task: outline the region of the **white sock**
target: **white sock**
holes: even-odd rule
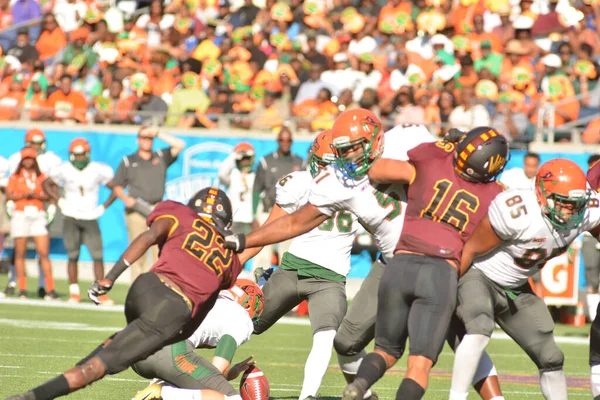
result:
[[[490,400],[504,400],[506,399],[502,396],[497,396],[495,397],[494,397]]]
[[[336,332],[335,330],[319,331],[313,337],[313,343],[312,348],[305,365],[304,374],[304,380],[299,400],[302,400],[309,396],[316,396],[321,383],[330,361],[333,344]]]
[[[591,321],[592,321],[596,318],[597,310],[598,306],[600,302],[600,294],[595,293],[597,294],[587,294],[587,303],[589,316]]]
[[[459,393],[452,390],[450,392],[449,400],[466,400],[468,396],[469,393],[468,392],[464,393]]]
[[[361,352],[353,356],[346,356],[337,354],[338,362],[343,373],[347,375],[356,375],[362,361],[366,355],[366,351],[362,350]],[[369,388],[363,397],[365,399],[371,397],[372,393]]]
[[[80,289],[78,285],[78,284],[74,283],[76,284],[70,284],[69,287],[70,294],[79,295],[80,295]]]
[[[455,358],[453,368],[451,391],[458,395],[467,394],[472,383],[480,361],[486,347],[489,342],[490,338],[484,335],[470,335],[466,334],[463,338],[455,351]]]
[[[497,372],[494,365],[487,352],[484,352],[480,360],[471,385],[474,385],[486,378],[490,376],[496,376]]]
[[[566,379],[563,370],[559,370],[557,371],[549,371],[541,373],[540,377],[540,381],[541,389],[543,395],[546,400],[567,400],[568,394]]]
[[[161,392],[161,397],[165,400],[202,400],[202,395],[201,390],[183,389],[171,386],[163,386]]]
[[[591,367],[591,388],[593,396],[595,397],[600,395],[600,365],[595,365]]]

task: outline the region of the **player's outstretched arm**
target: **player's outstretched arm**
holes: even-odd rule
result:
[[[247,261],[248,261],[257,255],[263,248],[263,246],[259,246],[261,247],[246,248],[239,256],[240,261],[243,266]],[[276,203],[271,210],[271,212],[269,216],[263,225],[265,226],[278,219],[288,214],[278,205]]]
[[[502,243],[502,239],[497,235],[492,226],[487,215],[480,221],[480,222],[463,248],[459,272],[459,276],[464,275],[471,265],[474,258],[486,254],[496,248]]]
[[[267,225],[265,225],[257,230],[252,232],[247,236],[240,234],[225,235],[225,247],[240,253],[246,248],[255,247],[259,247],[281,242],[295,237],[307,232],[319,225],[330,217],[324,214],[314,205],[308,203],[296,211],[280,218]]]
[[[379,158],[374,163],[369,170],[368,175],[370,179],[379,183],[391,183],[410,184],[414,179],[416,171],[414,167],[410,162],[383,158]]]
[[[123,254],[103,279],[96,281],[88,290],[88,296],[95,304],[100,304],[98,297],[104,295],[110,291],[114,283],[118,278],[130,265],[138,260],[152,245],[162,243],[167,239],[171,229],[174,224],[174,219],[158,219],[153,222],[149,229],[137,237],[128,247]]]

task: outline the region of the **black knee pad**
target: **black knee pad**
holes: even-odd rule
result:
[[[590,366],[600,365],[600,315],[596,317],[591,326],[590,341],[590,347],[589,351],[590,353],[589,362]],[[599,307],[600,310],[600,304]]]
[[[553,348],[547,348],[543,350],[541,356],[538,362],[538,367],[541,372],[551,371],[562,370],[564,365],[564,355],[562,351],[554,344]]]
[[[346,356],[353,356],[359,353],[363,350],[358,344],[358,343],[345,335],[337,332],[334,339],[334,347],[336,352],[341,355]]]

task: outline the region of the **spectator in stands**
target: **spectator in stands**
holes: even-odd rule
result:
[[[78,263],[81,245],[86,246],[93,260],[95,281],[104,278],[103,252],[101,232],[97,221],[104,212],[114,201],[116,197],[112,194],[102,205],[98,205],[99,187],[103,185],[111,189],[114,172],[108,165],[91,161],[91,148],[89,142],[82,138],[75,138],[69,146],[69,162],[65,162],[51,170],[49,178],[43,182],[42,187],[52,200],[57,203],[64,215],[63,226],[63,238],[68,257],[69,292],[70,292],[69,302],[78,304],[81,298],[78,283]],[[111,305],[114,303],[106,296],[102,296],[100,300],[103,305]],[[64,189],[64,197],[60,198],[58,184]]]
[[[47,95],[48,81],[45,75],[41,72],[35,72],[32,77],[28,87],[25,99],[25,106],[29,113],[29,120],[36,121],[44,119],[47,114],[45,109],[47,108]]]
[[[311,65],[309,75],[309,79],[300,85],[293,104],[297,105],[301,103],[306,100],[316,99],[322,88],[328,88],[327,83],[321,79],[323,68],[321,64],[316,63]]]
[[[282,127],[277,136],[278,149],[274,152],[263,157],[259,161],[254,184],[253,199],[253,208],[254,224],[255,228],[264,223],[268,217],[272,208],[275,203],[276,185],[279,180],[284,176],[294,171],[302,170],[303,166],[303,159],[291,152],[291,148],[293,141],[291,130],[286,127]],[[273,253],[273,246],[266,246],[254,259],[253,267],[269,268],[271,264],[271,257]],[[283,254],[289,246],[289,241],[279,244],[279,254]]]
[[[39,54],[35,47],[30,44],[29,28],[23,27],[18,30],[16,39],[16,43],[13,47],[8,50],[7,55],[11,55],[17,57],[22,64],[30,64],[33,68],[33,63],[39,58]]]
[[[558,0],[549,0],[548,5],[549,11],[545,14],[539,15],[535,21],[532,28],[532,35],[535,37],[542,37],[550,35],[552,33],[562,33],[567,29],[559,22],[559,14],[556,10],[558,4]]]
[[[444,91],[439,94],[437,105],[439,110],[441,124],[443,125],[440,132],[440,136],[443,136],[448,129],[450,115],[452,111],[457,105],[456,100],[452,92]]]
[[[167,169],[176,161],[178,155],[185,146],[185,142],[168,133],[159,131],[150,127],[142,127],[138,134],[137,141],[139,146],[137,151],[129,156],[125,156],[119,165],[113,181],[114,185],[113,193],[124,202],[126,208],[125,219],[129,236],[130,242],[147,229],[146,218],[154,206],[163,199],[164,195]],[[132,265],[131,272],[132,281],[143,272],[147,272],[158,258],[158,250],[155,245],[150,251],[150,261],[143,255],[136,263]],[[170,146],[156,151],[152,150],[155,137],[159,138]]]
[[[600,284],[600,248],[597,239],[587,232],[583,234],[582,252],[585,269],[585,275],[587,287],[587,292],[586,301],[588,309],[588,313],[589,317],[592,321],[596,318],[597,310],[600,300],[599,288]],[[600,155],[594,154],[588,158],[588,170],[600,160]],[[594,188],[592,189],[596,190],[599,188]]]
[[[515,104],[510,97],[506,99],[500,99],[496,104],[496,112],[494,118],[492,119],[491,126],[502,132],[509,142],[525,143],[529,140],[526,135],[529,125],[529,121],[527,115],[521,107],[514,107]]]
[[[12,24],[19,24],[33,20],[41,16],[41,11],[40,6],[37,1],[33,0],[16,0],[12,6]]]
[[[84,26],[73,30],[69,33],[70,42],[64,50],[62,60],[63,63],[68,65],[73,63],[77,58],[77,69],[85,63],[91,68],[95,67],[98,61],[98,56],[92,48],[92,47],[86,44],[86,41],[90,33],[90,29]]]
[[[17,169],[10,177],[6,189],[7,199],[15,202],[15,210],[11,219],[11,230],[10,235],[14,239],[15,265],[20,298],[27,298],[27,281],[25,267],[25,261],[28,238],[33,238],[44,274],[47,293],[45,297],[46,300],[53,300],[59,298],[54,289],[54,282],[51,264],[49,258],[49,236],[46,227],[46,215],[43,208],[43,201],[48,199],[41,186],[46,177],[40,170],[36,160],[37,152],[31,148],[24,148],[21,152],[21,160]]]
[[[21,72],[21,64],[19,60],[14,56],[5,56],[4,59],[4,66],[0,67],[0,74],[1,78],[0,85],[0,97],[4,95],[10,91],[10,87],[13,81],[13,76]]]
[[[0,30],[3,30],[13,24],[13,19],[11,11],[11,7],[10,0],[0,0]]]
[[[181,79],[183,88],[176,90],[173,95],[168,111],[167,122],[167,126],[177,126],[181,128],[202,127],[211,127],[215,126],[206,114],[211,103],[209,98],[201,87],[201,81],[199,76],[193,72],[186,72]]]
[[[65,74],[60,77],[59,88],[48,97],[47,104],[48,108],[53,109],[53,114],[52,119],[56,121],[65,122],[74,122],[85,123],[88,104],[87,100],[81,92],[72,89],[73,80],[72,76],[68,74]]]
[[[253,170],[254,168],[255,152],[253,146],[247,142],[241,142],[235,146],[232,153],[224,160],[219,169],[218,175],[221,183],[226,187],[228,196],[231,200],[233,209],[233,221],[231,229],[235,232],[247,234],[252,231],[253,214],[252,205],[252,198],[254,190],[254,183],[256,174]]]
[[[150,84],[146,84],[142,89],[137,92],[137,97],[132,106],[132,111],[139,111],[140,115],[135,115],[132,119],[135,124],[148,125],[156,121],[159,126],[164,122],[168,107],[163,99],[153,94]]]
[[[249,114],[247,118],[243,120],[239,119],[234,122],[238,128],[249,128],[263,130],[268,130],[283,125],[284,122],[288,120],[291,114],[290,105],[290,90],[289,86],[284,86],[280,88],[274,85],[264,91],[264,96],[263,101],[258,103],[253,111]]]
[[[22,74],[14,74],[12,78],[12,82],[8,93],[3,96],[0,100],[0,120],[4,121],[13,120],[19,120],[21,115],[21,110],[25,101],[25,92]]]
[[[466,86],[461,89],[457,107],[453,109],[453,110],[449,116],[449,123],[451,128],[455,128],[467,131],[478,126],[490,126],[490,115],[483,105],[475,103],[474,92],[473,87]]]
[[[123,91],[123,84],[121,80],[113,79],[110,84],[107,95],[96,98],[94,105],[96,111],[95,118],[95,122],[100,123],[119,124],[127,122],[130,118],[128,114],[131,110],[135,99],[135,95],[127,96]]]
[[[65,34],[58,24],[54,15],[48,13],[43,16],[42,25],[42,31],[36,43],[36,48],[39,54],[40,60],[41,60],[48,64],[52,62],[53,58],[63,51],[67,43],[67,39]],[[18,0],[21,1],[30,1],[34,3],[36,2],[33,0]]]
[[[258,7],[253,4],[253,0],[244,0],[244,5],[234,12],[231,16],[230,22],[233,28],[252,25],[258,14],[260,10]]]
[[[312,131],[326,129],[330,128],[338,113],[338,108],[336,104],[331,101],[331,93],[327,88],[322,88],[319,92],[316,98],[304,100],[293,108],[294,116],[301,118],[296,124],[299,129],[308,129]]]
[[[600,144],[600,117],[598,117],[589,122],[585,130],[582,135],[582,142],[589,144]]]
[[[491,42],[488,40],[484,40],[480,45],[481,58],[474,60],[474,67],[476,72],[479,73],[482,69],[486,69],[490,71],[496,79],[500,76],[500,72],[503,60],[503,56],[498,52],[493,51]]]

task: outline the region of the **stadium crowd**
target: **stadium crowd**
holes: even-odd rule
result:
[[[449,127],[467,129],[481,125],[493,125],[518,144],[530,141],[540,116],[557,127],[584,118],[581,128],[599,111],[600,5],[594,0],[579,0],[573,6],[567,0],[360,0],[273,1],[231,0],[184,1],[137,3],[125,0],[52,0],[39,3],[35,0],[1,0],[0,5],[0,29],[10,30],[11,25],[19,24],[14,41],[9,33],[1,36],[0,120],[20,119],[123,124],[146,124],[157,118],[168,126],[211,128],[223,123],[219,115],[230,114],[229,125],[245,129],[268,130],[294,118],[297,128],[314,132],[331,126],[336,115],[349,108],[363,107],[373,111],[391,126],[400,123],[426,123],[440,134]],[[588,124],[581,137],[585,143],[600,143],[600,118]],[[554,113],[538,113],[548,103],[554,105]],[[41,16],[41,29],[34,23],[27,25]]]

